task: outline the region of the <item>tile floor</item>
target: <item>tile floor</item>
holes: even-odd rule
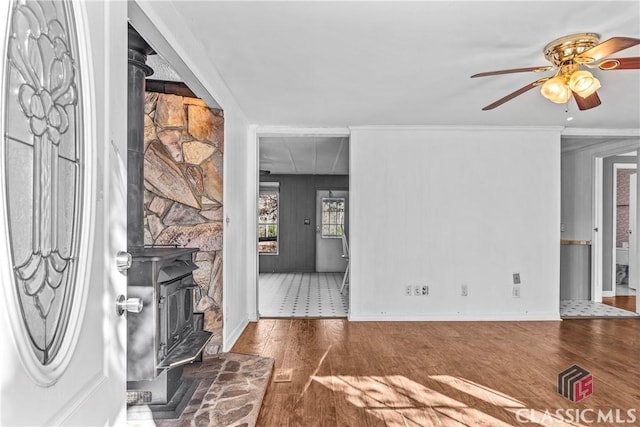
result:
[[[620,309],[612,306],[585,300],[564,300],[560,302],[560,314],[562,318],[613,317],[639,317],[637,313],[632,312]]]
[[[617,285],[616,288],[616,296],[625,296],[632,295],[630,296],[636,295],[636,291],[632,289],[630,289],[628,285]]]
[[[259,308],[261,317],[346,317],[348,313],[348,302],[349,286],[347,285],[341,295],[339,291],[342,283],[343,273],[264,273],[259,275]]]

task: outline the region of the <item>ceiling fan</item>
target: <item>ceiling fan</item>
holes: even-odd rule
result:
[[[561,37],[547,44],[543,51],[545,57],[552,65],[501,70],[474,74],[471,78],[523,72],[545,72],[555,70],[555,74],[549,77],[543,77],[521,88],[486,106],[482,110],[491,110],[524,93],[535,87],[541,86],[541,94],[554,103],[566,103],[573,96],[580,110],[586,110],[596,107],[602,103],[596,91],[600,88],[600,81],[584,68],[598,68],[605,71],[616,70],[640,69],[640,57],[612,58],[604,59],[610,55],[636,45],[640,44],[640,39],[628,37],[614,37],[601,43],[599,35],[594,33],[580,33]]]

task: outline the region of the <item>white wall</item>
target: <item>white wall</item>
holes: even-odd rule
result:
[[[350,148],[351,240],[351,320],[411,320],[444,319],[448,320],[559,319],[560,159],[560,129],[450,128],[374,128],[352,128]],[[404,296],[405,285],[426,284],[430,286],[430,296]],[[512,298],[512,275],[515,271],[521,273],[521,298]],[[469,296],[461,297],[461,284],[468,284]]]
[[[247,195],[255,193],[257,166],[250,163],[255,153],[255,134],[249,126],[249,122],[211,60],[205,54],[204,41],[192,33],[188,24],[182,21],[173,2],[136,0],[129,3],[129,16],[133,25],[145,38],[176,70],[195,93],[203,98],[210,106],[219,105],[224,111],[225,118],[224,165],[224,213],[227,220],[224,231],[223,300],[223,339],[225,352],[233,345],[249,321],[249,309],[247,301],[255,296],[248,296],[248,290],[256,279],[255,264],[256,239],[255,200],[249,200]]]

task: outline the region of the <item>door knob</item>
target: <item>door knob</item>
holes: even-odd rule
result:
[[[126,299],[124,295],[119,295],[116,302],[116,311],[119,316],[122,316],[125,312],[140,313],[143,308],[143,303],[142,299],[138,298],[132,298]]]
[[[116,263],[116,266],[119,272],[123,272],[129,269],[132,265],[132,257],[130,253],[123,251],[119,251],[116,255],[115,259]]]

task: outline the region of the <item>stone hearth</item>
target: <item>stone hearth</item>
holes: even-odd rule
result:
[[[200,383],[190,402],[184,410],[181,417],[175,420],[158,420],[155,425],[159,427],[217,427],[221,426],[230,427],[250,427],[255,425],[266,390],[273,370],[274,360],[270,358],[232,353],[225,353],[217,356],[207,358],[201,363],[196,363],[185,368],[183,377],[196,379]],[[150,419],[146,421],[141,420],[128,422],[129,427],[152,426],[154,422]]]

